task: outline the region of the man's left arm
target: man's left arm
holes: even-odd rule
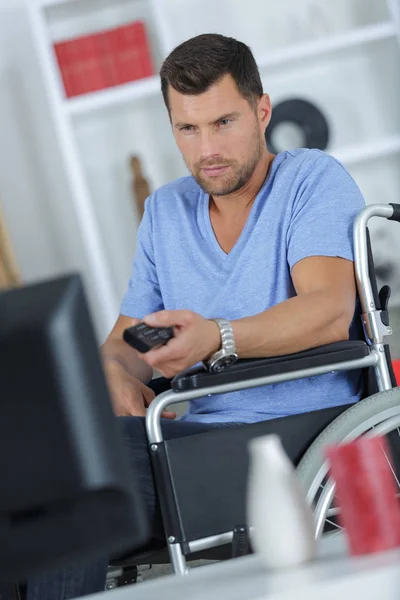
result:
[[[271,356],[294,353],[309,348],[348,339],[350,326],[355,310],[356,289],[354,276],[353,225],[356,216],[365,205],[361,192],[350,175],[336,159],[317,151],[310,151],[306,156],[302,173],[302,184],[298,185],[296,197],[291,208],[291,219],[287,234],[287,261],[297,296],[279,303],[253,318],[244,318],[233,323],[237,346],[241,357]]]
[[[238,355],[243,358],[267,357],[293,353],[310,348],[348,339],[350,325],[354,314],[356,293],[353,262],[342,258],[319,256],[311,256],[296,263],[292,270],[292,278],[297,295],[276,305],[257,315],[232,321]]]
[[[354,313],[356,296],[353,261],[334,257],[313,256],[301,260],[293,267],[292,276],[297,295],[253,316],[231,321],[239,358],[261,358],[293,353],[313,347],[348,339],[350,325]],[[144,354],[141,358],[166,377],[172,377],[198,362],[207,358],[221,347],[220,331],[216,323],[188,310],[164,311],[147,316],[144,320],[147,324],[155,327],[174,326],[175,336],[167,345]]]

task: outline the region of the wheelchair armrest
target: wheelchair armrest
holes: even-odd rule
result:
[[[370,348],[364,341],[344,341],[330,344],[292,354],[275,357],[256,359],[243,359],[220,373],[211,373],[202,366],[195,366],[179,374],[172,380],[171,385],[173,391],[178,392],[204,388],[280,374],[329,365],[334,369],[335,364],[364,358],[370,354]]]

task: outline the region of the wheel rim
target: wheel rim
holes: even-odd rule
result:
[[[340,509],[332,506],[334,500],[335,488],[335,483],[332,478],[327,477],[329,469],[328,461],[325,461],[317,473],[311,485],[307,495],[307,499],[310,505],[314,505],[315,537],[318,538],[322,535],[326,524],[334,527],[335,531],[328,535],[335,535],[344,529],[338,524],[331,520],[330,517],[340,515]],[[364,435],[368,437],[374,437],[380,435],[386,435],[396,431],[400,439],[400,407],[393,407],[371,417],[365,421],[359,426],[353,429],[340,443],[345,443]],[[385,454],[398,488],[400,493],[400,482],[390,461],[388,456]]]

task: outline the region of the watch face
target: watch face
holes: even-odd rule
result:
[[[214,372],[220,372],[222,371],[226,368],[233,364],[237,361],[237,356],[233,354],[231,355],[226,355],[216,360],[211,369]]]

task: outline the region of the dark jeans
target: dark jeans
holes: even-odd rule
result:
[[[77,564],[67,565],[62,569],[55,572],[48,572],[28,582],[27,587],[27,600],[65,600],[79,597],[104,590],[108,560],[108,557],[99,557],[98,561],[90,564]],[[156,497],[147,443],[144,418],[136,417],[123,417],[118,419],[123,431],[128,450],[130,463],[136,478],[139,482],[140,489],[144,497],[147,510],[147,517],[151,528],[152,538],[164,539],[161,516]],[[179,421],[163,420],[162,426],[165,440],[204,432],[216,427],[225,427],[231,424],[209,425]],[[12,600],[13,596],[9,586],[0,584],[0,600]]]

